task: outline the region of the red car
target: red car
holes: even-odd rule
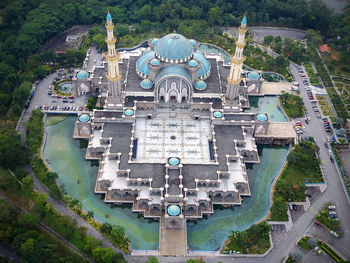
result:
[[[329,147],[328,143],[324,143],[325,147],[328,148],[329,148]]]
[[[82,105],[80,108],[79,106],[79,111],[82,111],[83,109]]]
[[[59,95],[57,95],[57,98],[61,98],[61,96]]]
[[[319,222],[315,220],[314,223],[317,225],[321,226],[323,225]]]
[[[69,96],[69,99],[74,99],[74,96]]]

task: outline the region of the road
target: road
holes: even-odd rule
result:
[[[282,262],[290,252],[297,250],[296,243],[307,233],[313,233],[315,236],[327,241],[331,240],[330,245],[336,248],[337,252],[346,259],[350,260],[350,250],[348,249],[350,245],[350,226],[348,222],[350,222],[350,208],[348,200],[335,166],[329,159],[328,150],[323,146],[327,138],[327,134],[324,129],[322,120],[318,118],[312,109],[312,105],[309,100],[304,86],[296,65],[291,65],[291,69],[296,81],[300,83],[301,96],[310,115],[311,121],[309,125],[302,120],[304,126],[308,129],[303,136],[313,136],[320,148],[320,156],[323,161],[326,181],[328,186],[325,192],[318,197],[312,204],[312,205],[294,224],[292,228],[289,232],[285,232],[279,236],[274,244],[274,248],[264,257],[245,257],[234,255],[225,256],[221,255],[211,256],[210,255],[204,256],[206,262],[212,263],[223,262],[264,262],[268,263],[273,262]],[[338,239],[333,238],[330,234],[324,233],[321,235],[313,230],[313,225],[314,217],[321,208],[329,202],[333,203],[337,208],[337,213],[341,223],[341,228],[345,236]],[[185,262],[188,257],[159,257],[160,262]],[[145,260],[147,257],[136,257]]]

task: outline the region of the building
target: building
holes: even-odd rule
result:
[[[105,55],[107,60],[107,65],[96,67],[89,78],[92,92],[99,94],[99,103],[103,106],[103,110],[94,110],[92,114],[85,113],[80,115],[76,123],[75,138],[89,138],[86,159],[100,161],[95,188],[96,193],[105,195],[105,202],[118,204],[131,203],[135,212],[142,213],[144,217],[161,219],[161,234],[169,230],[178,230],[186,234],[186,220],[194,220],[214,212],[213,205],[218,204],[228,206],[241,205],[242,196],[250,196],[250,190],[245,163],[259,163],[259,157],[255,140],[256,136],[267,136],[269,143],[273,142],[268,134],[270,123],[266,114],[247,113],[243,110],[249,107],[248,94],[258,94],[263,81],[259,72],[243,72],[245,37],[247,29],[247,20],[245,16],[239,28],[239,37],[236,43],[237,47],[230,66],[225,64],[223,58],[218,55],[207,56],[198,49],[199,43],[174,32],[159,39],[150,39],[146,49],[119,53],[115,50],[116,39],[113,35],[113,25],[111,16],[108,12],[106,22],[108,51]],[[289,143],[290,139],[295,140],[295,131],[292,137],[279,138],[279,143]]]

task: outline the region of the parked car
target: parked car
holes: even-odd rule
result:
[[[325,147],[328,148],[329,148],[329,147],[328,143],[324,143]]]
[[[333,215],[331,214],[336,215],[336,212],[334,211],[329,211],[329,214],[331,215]]]
[[[330,231],[331,234],[335,237],[339,237],[339,234],[333,231]]]
[[[79,106],[79,111],[82,111],[83,109],[82,105],[80,108]]]
[[[336,219],[337,217],[337,215],[335,214],[330,214],[329,217],[333,219]]]
[[[336,206],[332,205],[328,206],[328,209],[331,210],[335,210],[336,208]]]
[[[330,161],[333,163],[334,163],[334,159],[331,155],[330,157]]]

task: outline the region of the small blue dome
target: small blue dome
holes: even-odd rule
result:
[[[169,164],[172,165],[178,165],[180,162],[179,158],[175,157],[171,157],[170,159],[169,157]]]
[[[157,38],[153,38],[155,39],[152,39],[151,43],[154,45],[156,45],[157,44],[159,39]]]
[[[241,23],[245,25],[247,24],[247,20],[245,15],[244,18],[243,18]]]
[[[192,44],[191,44],[189,40],[180,34],[174,33],[172,33],[165,36],[160,39],[159,40],[155,47],[155,50],[158,56],[163,58],[166,59],[184,59],[192,55],[194,48]]]
[[[89,77],[89,73],[86,71],[82,70],[78,72],[76,76],[77,76],[78,79],[85,79]]]
[[[167,211],[170,216],[178,216],[180,214],[181,210],[179,206],[177,205],[172,205],[168,206],[168,207]]]
[[[264,122],[268,120],[266,119],[268,119],[266,114],[261,113],[257,115],[257,120],[261,122]]]
[[[154,58],[154,60],[153,58],[150,62],[151,65],[156,66],[160,65],[160,61],[159,60]]]
[[[140,82],[140,86],[144,89],[151,89],[151,88],[153,85],[153,81],[152,81],[149,79],[145,79]]]
[[[260,79],[260,74],[259,73],[255,71],[252,71],[248,73],[248,78],[252,80],[256,80]]]
[[[147,63],[149,60],[154,58],[155,51],[149,51],[147,52],[146,52],[138,59],[136,63],[136,67],[139,73],[141,73],[147,76],[149,75],[149,69]]]
[[[82,122],[86,122],[90,120],[90,116],[87,114],[83,114],[79,116],[79,121]]]
[[[211,65],[209,61],[205,58],[203,54],[198,52],[194,52],[192,57],[201,63],[201,66],[198,72],[198,76],[199,78],[204,76],[208,74],[209,73],[211,69]]]
[[[188,63],[188,65],[192,67],[196,67],[198,64],[199,63],[195,60],[190,60]]]
[[[134,114],[134,110],[130,109],[126,109],[124,112],[125,115],[128,116],[132,116]]]
[[[218,111],[214,111],[213,114],[214,117],[217,118],[221,118],[223,116],[222,112]]]
[[[106,20],[109,21],[113,20],[112,19],[111,15],[108,11],[107,17],[106,15]]]
[[[197,90],[201,91],[206,89],[207,87],[207,85],[204,81],[200,80],[198,82],[197,80],[194,84],[194,88]]]
[[[192,45],[195,46],[196,46],[197,42],[195,41],[197,40],[191,39],[189,40]]]

